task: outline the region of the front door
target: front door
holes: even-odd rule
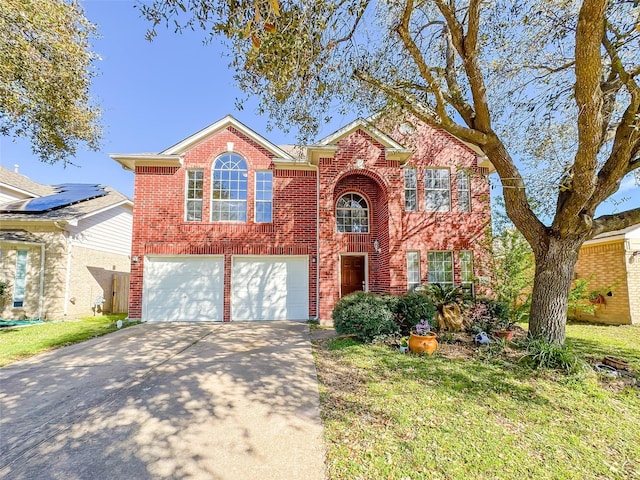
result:
[[[341,296],[347,295],[355,291],[365,291],[365,256],[345,255],[341,257]]]

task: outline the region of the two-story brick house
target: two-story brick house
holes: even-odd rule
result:
[[[134,215],[129,316],[147,321],[250,320],[330,320],[332,308],[340,297],[357,290],[402,293],[423,283],[462,284],[470,289],[480,272],[478,258],[484,254],[481,245],[490,217],[488,174],[491,166],[478,150],[437,129],[405,124],[388,134],[365,121],[359,119],[310,147],[277,146],[233,118],[228,116],[158,154],[114,154],[110,156],[135,174]]]

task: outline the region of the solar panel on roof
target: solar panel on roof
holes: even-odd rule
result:
[[[36,198],[17,201],[4,205],[0,206],[0,212],[5,213],[40,213],[64,207],[80,202],[107,195],[108,192],[102,187],[98,185],[86,184],[61,184],[54,187],[56,191],[54,194]]]

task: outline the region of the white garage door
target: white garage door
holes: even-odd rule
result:
[[[223,321],[224,261],[222,256],[177,256],[175,257],[146,257],[144,265],[143,298],[143,311],[142,316],[144,321]]]
[[[232,320],[308,320],[308,293],[309,289],[308,276],[308,256],[234,256],[232,260],[231,309]]]

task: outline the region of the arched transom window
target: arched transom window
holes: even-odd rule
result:
[[[360,195],[353,193],[349,193],[342,196],[338,201],[336,207],[337,231],[344,233],[369,233],[369,209],[366,200]]]
[[[215,222],[229,221],[242,222],[247,222],[247,194],[248,174],[246,161],[241,157],[234,153],[228,153],[219,157],[214,163],[212,173],[212,188],[211,219]]]

